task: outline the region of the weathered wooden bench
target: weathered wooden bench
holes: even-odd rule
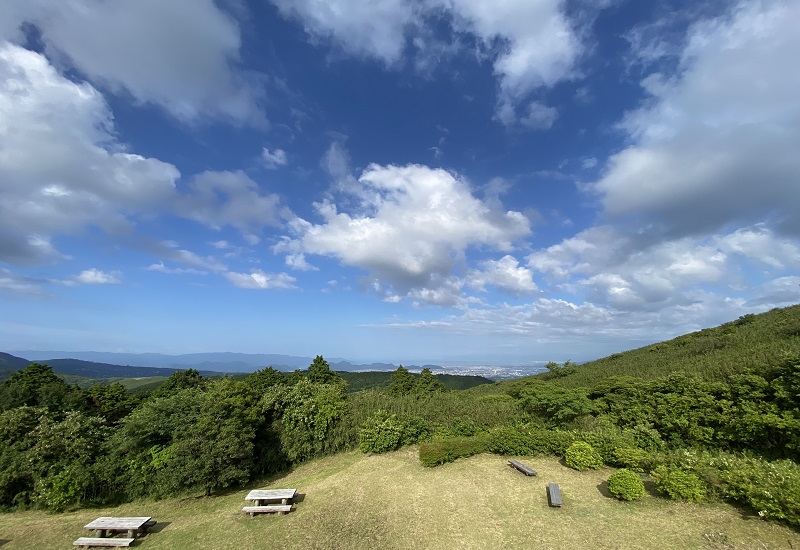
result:
[[[252,516],[257,513],[283,513],[285,514],[291,512],[292,505],[264,505],[260,506],[246,506],[241,509],[246,514]]]
[[[537,472],[531,468],[515,460],[508,460],[508,464],[512,467],[516,469],[521,472],[527,476],[536,476]]]
[[[562,499],[559,486],[555,483],[549,483],[547,486],[547,493],[548,497],[549,505],[555,507],[562,507]]]
[[[101,547],[129,547],[134,542],[135,538],[121,538],[105,537],[99,538],[85,537],[81,537],[74,541],[73,545],[84,548]]]

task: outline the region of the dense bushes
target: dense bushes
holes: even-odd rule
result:
[[[390,414],[386,411],[379,410],[363,424],[359,432],[359,449],[364,452],[379,453],[395,450],[403,445],[415,443],[427,437],[429,433],[427,425],[423,420],[417,417],[403,419],[394,414]]]
[[[770,462],[751,457],[747,458],[728,456],[719,458],[716,462],[723,485],[723,490],[726,497],[750,507],[762,517],[785,520],[796,527],[800,527],[800,465],[789,460]]]
[[[619,499],[629,501],[635,500],[641,498],[645,493],[645,488],[643,483],[639,476],[633,471],[626,469],[620,469],[609,477],[608,482],[608,488],[610,493]]]
[[[579,441],[574,443],[566,450],[564,458],[567,465],[577,470],[597,469],[603,467],[603,460],[597,451],[589,444],[583,441]]]
[[[451,462],[459,458],[463,458],[475,455],[487,451],[489,441],[486,436],[477,436],[473,437],[453,437],[437,439],[420,444],[419,451],[420,460],[424,466],[431,467],[446,463]]]
[[[659,491],[676,500],[686,500],[692,502],[700,502],[706,497],[706,487],[702,480],[695,474],[673,466],[661,465],[650,473]]]

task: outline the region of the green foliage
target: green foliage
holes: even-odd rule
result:
[[[527,386],[518,395],[521,407],[532,414],[538,414],[554,425],[562,424],[593,412],[594,408],[583,389],[567,389],[547,383],[537,382]]]
[[[331,384],[337,382],[342,382],[341,378],[338,374],[331,370],[329,365],[321,355],[317,355],[309,367],[307,376],[312,383],[323,384]]]
[[[610,493],[620,500],[632,501],[641,498],[645,493],[645,488],[643,483],[638,474],[628,469],[620,469],[608,478],[608,488]]]
[[[289,387],[276,387],[267,392],[262,400],[262,407],[265,412],[271,412],[280,417],[280,430],[282,447],[287,457],[293,461],[307,459],[331,451],[340,449],[326,445],[326,441],[347,411],[347,394],[345,382],[341,381],[329,384],[314,383],[310,378],[306,378]]]
[[[459,458],[464,458],[488,451],[489,439],[485,436],[476,436],[474,437],[453,437],[437,439],[420,444],[419,452],[420,460],[424,466],[431,467],[446,463],[451,462]]]
[[[153,392],[153,397],[159,398],[168,397],[176,394],[185,389],[196,388],[203,389],[206,385],[208,380],[200,375],[199,371],[190,368],[186,370],[180,370],[176,371]]]
[[[380,453],[394,450],[398,448],[403,441],[405,426],[403,422],[397,418],[397,415],[389,413],[380,409],[369,419],[364,424],[359,432],[359,449],[365,453]]]
[[[413,393],[422,396],[428,396],[432,394],[448,391],[447,389],[432,373],[429,368],[423,368],[416,380],[413,389]]]
[[[133,408],[135,403],[131,396],[122,384],[117,383],[107,386],[99,385],[95,385],[89,388],[86,392],[89,412],[102,417],[110,424],[114,424],[130,413]]]
[[[651,460],[650,455],[647,451],[633,447],[616,447],[613,451],[613,459],[610,464],[629,469],[636,472],[643,472],[649,464]]]
[[[800,527],[800,465],[790,460],[782,460],[771,462],[752,457],[722,457],[715,462],[719,469],[725,496],[750,507],[762,517],[783,520],[796,527]]]
[[[530,430],[524,427],[510,426],[499,426],[489,431],[489,441],[487,450],[493,453],[509,456],[517,456],[535,454],[539,454],[537,447],[537,442],[535,437]]]
[[[582,441],[578,441],[569,446],[566,451],[564,456],[566,464],[572,468],[581,471],[589,469],[600,469],[603,465],[603,460],[599,453],[589,444]]]
[[[390,375],[391,382],[388,390],[391,395],[407,395],[413,392],[415,384],[415,379],[413,375],[401,365]]]
[[[48,365],[33,362],[22,370],[14,372],[0,387],[0,412],[22,406],[29,406],[45,408],[52,412],[60,412],[68,410],[80,410],[83,405],[83,394],[77,387],[67,385]]]
[[[692,502],[699,502],[705,499],[707,490],[704,482],[695,474],[674,466],[661,465],[649,473],[655,483],[658,490],[675,500],[686,500]]]

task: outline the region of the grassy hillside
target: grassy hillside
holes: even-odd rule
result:
[[[800,304],[791,307],[776,309],[757,315],[747,315],[715,327],[684,335],[671,340],[629,351],[614,354],[605,358],[583,364],[575,368],[573,373],[559,377],[549,373],[537,375],[539,379],[549,379],[564,387],[592,386],[604,378],[616,375],[632,376],[642,379],[654,379],[676,372],[690,373],[710,381],[724,380],[727,376],[747,370],[760,372],[779,363],[787,355],[800,356]]]
[[[309,462],[284,475],[252,486],[270,488],[296,488],[301,495],[293,513],[283,516],[244,517],[240,512],[248,487],[214,498],[193,497],[159,501],[144,500],[114,508],[95,509],[55,515],[34,511],[0,515],[0,543],[7,550],[36,547],[43,549],[69,548],[76,537],[89,535],[82,526],[98,516],[153,516],[160,525],[135,546],[146,549],[159,550],[256,548],[260,547],[300,549],[523,548],[573,549],[662,548],[696,549],[751,548],[800,548],[800,534],[781,525],[743,516],[740,511],[723,504],[693,505],[649,496],[628,505],[607,496],[604,483],[612,469],[577,473],[551,458],[521,458],[539,471],[539,477],[526,477],[508,467],[503,457],[482,455],[432,469],[421,467],[416,450],[412,447],[377,457],[348,453]],[[560,483],[565,507],[558,509],[548,508],[544,486],[551,481]]]

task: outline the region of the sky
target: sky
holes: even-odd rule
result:
[[[518,364],[589,360],[800,301],[800,1],[478,0],[4,0],[0,18],[0,349],[182,353],[224,351],[448,364]]]

